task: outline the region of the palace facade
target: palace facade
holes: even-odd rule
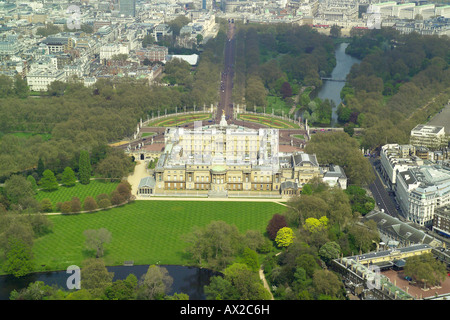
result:
[[[313,178],[318,177],[324,178],[325,171],[319,165],[315,155],[300,152],[289,154],[279,154],[279,133],[277,129],[270,128],[254,129],[233,125],[227,125],[224,114],[219,125],[202,126],[201,122],[195,123],[194,129],[180,128],[167,128],[165,134],[165,150],[159,157],[151,179],[143,178],[138,189],[138,195],[174,195],[216,197],[239,196],[259,196],[270,197],[291,196],[299,193],[303,185]]]

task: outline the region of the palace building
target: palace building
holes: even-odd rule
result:
[[[303,185],[313,178],[324,176],[323,169],[319,166],[316,156],[300,152],[289,154],[283,154],[279,152],[279,134],[278,129],[268,128],[254,129],[233,125],[228,125],[223,114],[222,119],[218,125],[201,126],[201,121],[194,123],[194,129],[180,128],[167,128],[165,132],[165,149],[158,159],[152,179],[144,178],[138,190],[138,195],[176,195],[214,197],[252,196],[275,197],[291,196],[299,193]]]

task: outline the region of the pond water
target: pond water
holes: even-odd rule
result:
[[[188,295],[190,300],[205,300],[205,296],[203,288],[210,283],[210,278],[220,274],[211,270],[194,267],[190,267],[171,265],[160,265],[167,269],[169,274],[173,279],[173,283],[169,295],[176,293],[184,293]],[[67,280],[70,275],[63,271],[53,271],[55,272],[35,273],[19,279],[11,276],[0,276],[0,300],[9,300],[11,290],[19,290],[27,287],[30,282],[41,281],[48,285],[56,285],[65,289]],[[149,265],[138,265],[136,266],[119,266],[107,267],[108,271],[114,273],[113,281],[125,279],[131,272],[139,279],[147,272]]]
[[[336,65],[331,74],[331,79],[345,79],[351,68],[355,63],[359,63],[360,60],[349,55],[344,52],[349,44],[350,43],[340,43],[335,52],[336,61]],[[333,108],[332,115],[331,125],[334,126],[337,122],[337,107],[341,102],[340,93],[345,84],[345,82],[323,80],[323,84],[316,96],[323,100],[328,99],[334,102],[336,108]]]

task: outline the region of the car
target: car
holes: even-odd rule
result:
[[[412,281],[412,278],[408,276],[405,276],[404,279],[408,281]]]

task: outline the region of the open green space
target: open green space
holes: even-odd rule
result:
[[[299,128],[299,125],[295,123],[265,115],[249,114],[238,114],[238,119],[251,122],[259,123],[267,126],[272,128],[283,129],[290,129]]]
[[[149,122],[148,127],[170,127],[184,125],[187,123],[190,123],[195,121],[199,121],[211,119],[211,114],[209,113],[198,113],[200,114],[176,115],[167,117]]]
[[[272,218],[273,214],[283,212],[285,208],[278,203],[258,202],[205,201],[175,201],[142,200],[133,202],[127,205],[93,213],[87,213],[71,215],[54,215],[48,217],[53,223],[53,232],[36,240],[33,250],[35,258],[36,271],[55,270],[64,270],[71,265],[79,265],[84,259],[96,256],[93,252],[86,250],[83,232],[88,229],[94,229],[105,228],[112,233],[112,242],[105,245],[105,254],[104,258],[106,265],[121,265],[126,261],[133,260],[135,265],[155,264],[184,265],[188,264],[188,260],[183,250],[187,244],[181,239],[183,235],[190,234],[195,226],[204,227],[212,221],[222,220],[229,224],[234,224],[242,234],[247,230],[256,230],[264,232],[268,222]]]
[[[155,135],[155,132],[144,132],[143,134],[142,132],[142,137],[152,136]]]
[[[108,180],[102,180],[91,180],[89,184],[85,185],[77,182],[74,187],[70,187],[60,186],[57,190],[49,192],[45,191],[39,190],[36,195],[36,199],[40,201],[45,198],[50,199],[52,203],[55,211],[55,207],[58,202],[70,201],[74,197],[78,197],[82,204],[87,196],[91,196],[95,198],[99,194],[105,193],[110,194],[117,186],[119,182],[112,182]]]
[[[51,139],[51,134],[47,133],[41,133],[23,132],[16,132],[14,133],[10,133],[13,135],[20,138],[28,138],[33,136],[40,135],[44,141]]]

